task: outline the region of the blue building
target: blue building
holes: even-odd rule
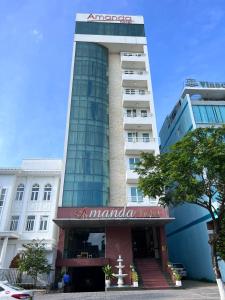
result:
[[[225,83],[217,83],[201,81],[197,81],[193,79],[187,79],[180,98],[169,116],[167,116],[160,131],[161,147],[161,152],[169,151],[170,146],[174,144],[190,131],[199,127],[218,126],[225,124]],[[171,217],[175,217],[175,221],[167,225],[166,229],[169,252],[169,258],[171,262],[179,262],[184,264],[187,269],[189,277],[200,279],[215,280],[211,262],[211,250],[208,241],[209,232],[207,228],[207,223],[210,222],[211,218],[207,210],[196,205],[189,204],[185,204],[170,211]],[[223,279],[225,279],[225,264],[222,263],[221,268]]]

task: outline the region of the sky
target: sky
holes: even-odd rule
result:
[[[18,167],[24,158],[63,158],[64,141],[72,51],[72,47],[76,13],[100,13],[138,15],[143,15],[145,20],[145,29],[148,40],[148,45],[155,106],[158,130],[159,131],[165,118],[169,114],[179,97],[185,78],[193,78],[200,80],[225,82],[225,0],[99,0],[0,0],[0,167]]]

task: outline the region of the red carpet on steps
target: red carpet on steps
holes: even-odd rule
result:
[[[159,265],[155,258],[146,258],[144,259],[137,259],[135,260],[135,264],[137,268],[138,273],[141,278],[140,279],[144,288],[149,289],[161,289],[168,288],[170,287],[162,271],[161,270]]]

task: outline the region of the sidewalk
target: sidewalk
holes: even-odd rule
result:
[[[196,281],[192,281],[186,280],[184,283],[184,289],[151,290],[118,291],[104,292],[80,293],[59,293],[40,295],[35,295],[34,300],[90,300],[94,299],[99,300],[154,300],[202,300],[219,300],[219,295],[218,290],[216,284],[212,283],[208,283]]]

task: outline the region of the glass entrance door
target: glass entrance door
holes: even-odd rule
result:
[[[151,227],[147,228],[143,228],[142,227],[138,228],[134,228],[132,231],[132,238],[133,254],[134,258],[140,258],[155,257],[154,244],[153,236],[153,232]]]

